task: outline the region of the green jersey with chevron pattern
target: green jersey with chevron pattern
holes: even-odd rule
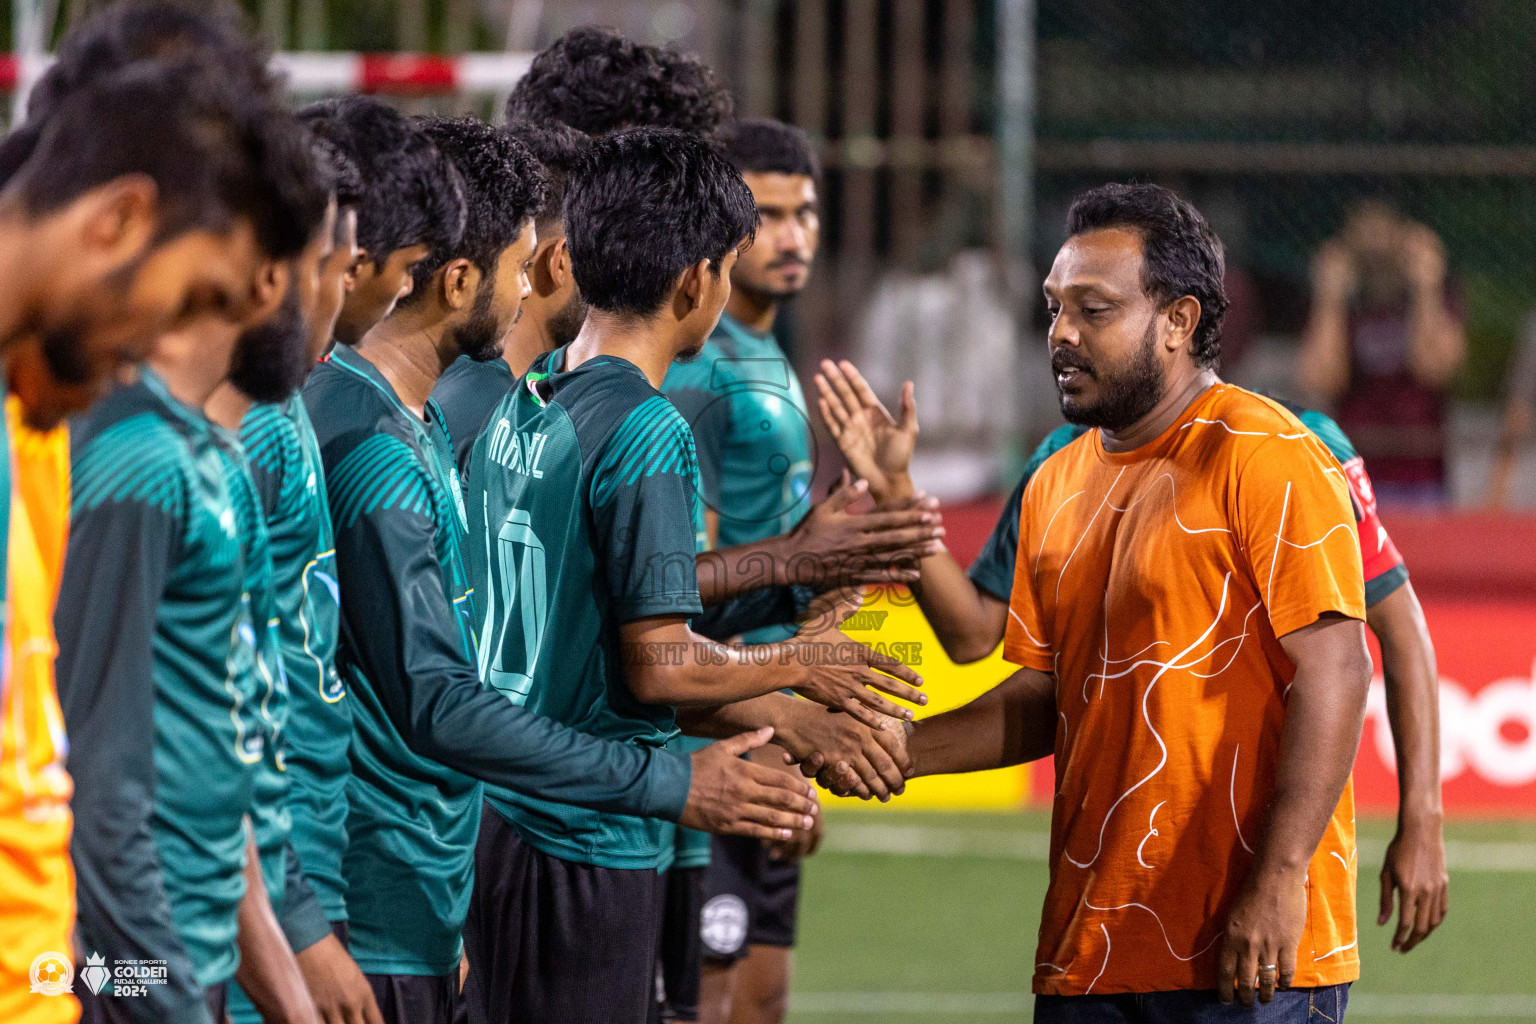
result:
[[[72,760],[79,923],[86,947],[113,960],[166,960],[169,984],[149,987],[144,1008],[154,1020],[204,1019],[201,987],[227,981],[236,969],[236,913],[244,888],[245,816],[251,811],[255,779],[265,753],[266,733],[260,721],[249,568],[215,427],[200,412],[177,401],[147,367],[139,383],[119,390],[74,424],[72,522],[56,622],[60,645],[58,684],[72,746],[91,755]]]
[[[285,732],[291,839],[306,876],[330,921],[347,919],[342,863],[346,845],[346,784],[350,771],[348,757],[352,724],[346,690],[335,668],[339,596],[329,504],[319,449],[311,422],[302,400],[297,395],[280,404],[256,405],[243,420],[240,433],[265,515],[272,563],[278,637],[291,705]]]
[[[692,616],[701,611],[694,562],[703,520],[696,490],[697,465],[689,425],[633,363],[602,355],[565,370],[566,349],[543,355],[493,412],[470,455],[467,495],[470,564],[482,610],[480,676],[508,701],[595,736],[655,750],[675,736],[673,707],[641,703],[626,684],[619,648],[620,625],[647,616]],[[560,859],[610,868],[655,869],[672,834],[660,820],[605,813],[541,799],[514,788],[487,787],[487,800],[530,844]]]

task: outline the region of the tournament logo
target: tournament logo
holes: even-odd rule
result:
[[[701,937],[704,945],[715,955],[728,956],[737,953],[745,943],[748,925],[748,911],[745,903],[740,897],[733,894],[722,894],[711,899],[704,906],[701,913]]]
[[[99,953],[90,953],[88,957],[86,967],[80,972],[81,979],[93,994],[99,995],[102,989],[109,980],[111,975],[104,963],[104,959]]]
[[[72,991],[74,976],[74,969],[71,959],[62,953],[55,951],[41,953],[31,964],[30,972],[31,992],[47,996],[58,996]]]

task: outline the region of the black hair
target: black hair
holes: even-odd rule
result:
[[[28,98],[27,120],[44,120],[63,98],[79,88],[141,59],[178,60],[190,56],[203,56],[237,88],[275,100],[280,96],[280,81],[269,69],[270,49],[251,31],[244,14],[235,4],[222,0],[194,4],[167,0],[126,0],[102,7],[66,35],[59,43],[55,62],[39,79]]]
[[[158,189],[159,236],[162,241],[192,229],[227,230],[235,218],[250,218],[262,250],[271,258],[286,259],[299,254],[322,222],[328,198],[303,130],[291,116],[259,98],[241,93],[224,75],[201,60],[140,61],[69,93],[39,128],[35,148],[12,182],[29,214],[36,216],[53,212],[96,187],[126,175],[141,174],[153,179]]]
[[[716,274],[727,253],[754,234],[759,220],[754,199],[738,172],[720,152],[700,136],[668,128],[631,128],[599,138],[571,176],[563,211],[575,282],[585,300],[595,309],[649,317],[663,306],[679,274],[702,259],[709,259]]]
[[[1203,366],[1214,367],[1219,363],[1221,324],[1229,302],[1223,285],[1224,259],[1223,245],[1200,212],[1172,191],[1159,185],[1110,183],[1081,194],[1073,203],[1066,218],[1069,237],[1101,229],[1126,228],[1141,236],[1143,253],[1142,288],[1162,308],[1184,296],[1193,296],[1201,305],[1200,317],[1192,337],[1191,356]]]
[[[335,198],[339,210],[357,207],[362,199],[364,188],[360,169],[352,158],[331,140],[311,132],[307,136],[323,183]]]
[[[820,185],[821,169],[810,139],[802,129],[773,119],[743,119],[734,125],[725,139],[726,154],[742,173],[777,173],[808,176]]]
[[[357,201],[357,242],[379,269],[396,250],[424,243],[433,250],[456,245],[465,227],[464,182],[452,163],[427,136],[386,103],[370,96],[351,96],[314,103],[298,112],[299,119],[316,135],[333,144],[356,164],[361,176],[361,192]]]
[[[506,131],[527,149],[544,170],[547,186],[546,199],[534,216],[541,240],[547,233],[562,233],[562,205],[571,172],[590,147],[591,141],[589,136],[559,121],[537,122],[519,122],[508,125]]]
[[[623,127],[640,126],[672,127],[712,136],[731,118],[734,104],[730,92],[695,54],[633,42],[609,27],[586,26],[570,30],[536,56],[527,74],[515,86],[506,104],[506,121],[559,121],[594,137]]]
[[[454,257],[470,259],[487,279],[495,273],[500,254],[517,240],[526,222],[541,208],[548,193],[543,171],[530,153],[505,130],[473,117],[434,118],[417,119],[416,125],[443,153],[462,174],[466,215],[463,233],[455,245],[438,245],[413,268],[414,290],[399,303],[404,307],[421,298],[431,277]]]

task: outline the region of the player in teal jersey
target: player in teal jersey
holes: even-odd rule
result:
[[[819,166],[804,133],[774,120],[740,121],[727,140],[726,151],[750,187],[762,222],[755,243],[733,267],[731,299],[699,356],[669,368],[662,390],[690,422],[696,443],[711,544],[722,547],[758,542],[793,531],[809,510],[814,444],[799,380],[772,332],[782,302],[805,288],[819,240],[818,196]],[[723,837],[699,858],[710,867],[702,880],[703,912],[713,923],[705,940],[698,1019],[708,1022],[753,1021],[775,1024],[785,1017],[802,856],[820,842],[819,828],[788,847]],[[770,626],[745,634],[747,642],[775,642],[793,633],[793,626]],[[698,838],[681,837],[693,850]]]
[[[673,358],[698,351],[730,294],[729,268],[756,225],[756,213],[741,177],[706,141],[670,129],[636,128],[599,138],[572,176],[564,211],[574,273],[591,310],[575,342],[540,358],[494,413],[470,457],[470,563],[483,614],[481,677],[510,703],[638,750],[658,751],[676,732],[677,705],[687,705],[699,726],[721,705],[758,700],[806,709],[809,720],[838,719],[847,730],[863,730],[853,719],[882,721],[876,711],[911,716],[868,687],[921,701],[919,691],[870,667],[916,682],[916,675],[821,623],[757,661],[691,633],[686,622],[700,611],[694,556],[703,521],[695,490],[696,462],[687,423],[656,390]],[[664,837],[661,822],[562,804],[514,788],[490,787],[477,854],[475,900],[466,934],[482,1014],[491,1021],[629,1020],[645,1016],[654,976]],[[843,719],[773,693],[783,685],[851,714]]]
[[[432,254],[418,273],[418,290],[355,347],[338,346],[304,390],[326,470],[341,589],[341,637],[336,661],[354,708],[346,873],[353,954],[368,973],[386,1020],[446,1021],[456,1001],[460,945],[480,803],[480,779],[542,796],[635,814],[656,814],[747,828],[749,820],[799,823],[813,806],[804,788],[773,785],[764,774],[744,772],[731,754],[746,744],[724,745],[688,760],[594,739],[512,706],[478,682],[472,599],[462,559],[462,496],[440,410],[429,394],[443,368],[464,351],[493,356],[519,305],[537,235],[530,218],[543,187],[527,151],[494,128],[466,120],[428,123],[424,128],[462,171],[469,211],[463,241]]]
[[[1442,922],[1448,905],[1439,780],[1438,693],[1433,646],[1403,561],[1377,516],[1373,490],[1363,461],[1341,428],[1327,414],[1285,404],[1330,451],[1343,469],[1355,508],[1365,582],[1368,625],[1379,641],[1401,792],[1398,832],[1387,853],[1381,876],[1380,925],[1389,923],[1396,894],[1400,915],[1392,946],[1406,953]],[[959,663],[974,662],[990,654],[1003,639],[1018,547],[1020,511],[1025,489],[1034,472],[1050,457],[1088,431],[1086,427],[1065,424],[1048,435],[1034,451],[983,548],[967,573],[946,550],[922,561],[922,579],[914,589],[924,613],[949,656]],[[893,419],[852,364],[826,362],[817,378],[823,416],[854,471],[870,481],[871,492],[882,505],[901,506],[913,491],[908,469],[917,434],[916,410],[910,383],[904,389],[900,419]]]

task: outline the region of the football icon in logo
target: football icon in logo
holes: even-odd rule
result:
[[[49,996],[57,996],[71,991],[74,977],[74,968],[71,960],[63,954],[55,951],[50,951],[41,954],[32,961],[30,972],[31,992]]]

